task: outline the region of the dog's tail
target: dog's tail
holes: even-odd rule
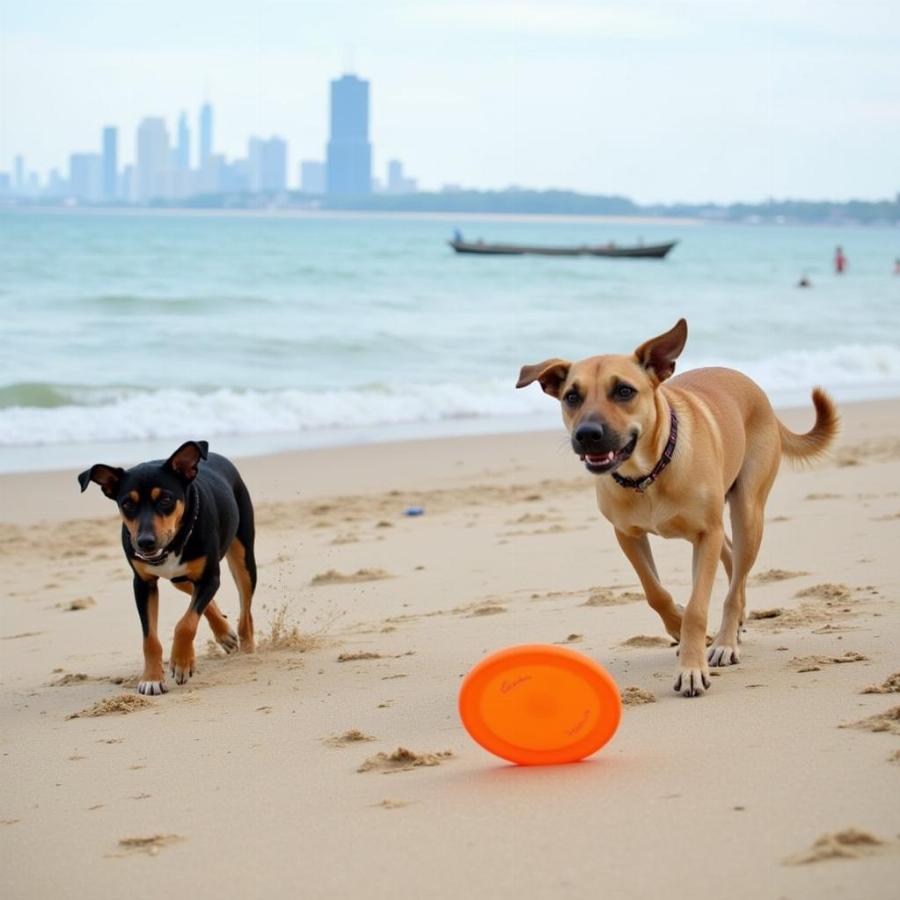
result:
[[[780,420],[778,422],[783,454],[790,459],[801,461],[811,461],[825,454],[839,432],[840,420],[836,405],[829,395],[820,386],[812,390],[812,399],[816,413],[816,420],[812,429],[804,434],[797,434],[789,430]]]

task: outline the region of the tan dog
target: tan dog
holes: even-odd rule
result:
[[[710,686],[708,665],[725,666],[739,662],[740,629],[744,618],[746,581],[762,540],[765,503],[783,456],[803,460],[823,454],[838,433],[838,414],[832,399],[819,387],[811,392],[817,421],[806,435],[793,434],[777,419],[764,392],[746,376],[727,368],[699,368],[669,380],[687,339],[687,324],[683,318],[668,332],[642,344],[632,355],[603,355],[573,363],[557,359],[523,367],[516,387],[522,388],[537,380],[546,393],[560,400],[573,449],[596,478],[598,507],[614,527],[619,544],[636,571],[650,606],[660,615],[669,634],[680,643],[680,664],[674,688],[686,696],[699,696]],[[659,581],[647,534],[684,538],[693,544],[693,587],[687,606],[682,610]],[[716,568],[721,559],[729,579],[721,626],[710,648],[706,648],[708,609]],[[732,539],[724,533],[723,515],[726,500],[730,508]]]

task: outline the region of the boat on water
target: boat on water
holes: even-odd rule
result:
[[[610,243],[603,245],[557,246],[524,245],[496,243],[488,243],[481,240],[467,241],[460,234],[447,242],[458,253],[480,255],[532,255],[555,256],[591,256],[617,258],[642,258],[663,259],[678,244],[677,240],[661,244],[647,245],[620,246]]]

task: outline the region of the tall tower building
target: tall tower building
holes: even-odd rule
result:
[[[369,141],[369,82],[352,75],[345,75],[331,82],[330,103],[330,137],[327,147],[327,193],[331,195],[365,195],[371,193],[371,145]]]
[[[96,202],[104,199],[104,160],[100,153],[75,153],[70,156],[69,167],[69,189],[72,196],[85,201]]]
[[[25,168],[25,160],[23,154],[17,154],[14,160],[14,178],[13,185],[15,191],[24,192],[26,183]]]
[[[326,187],[326,167],[324,163],[319,161],[302,160],[300,164],[300,185],[302,193],[313,195],[321,195],[325,193]]]
[[[138,202],[143,202],[167,195],[171,156],[169,136],[165,122],[162,118],[150,117],[142,120],[137,131],[137,138],[135,170],[135,197]]]
[[[200,109],[198,130],[199,132],[198,167],[202,170],[207,168],[213,152],[213,112],[211,104],[206,101]]]
[[[108,126],[102,130],[102,178],[103,182],[102,193],[104,200],[115,200],[118,194],[118,135],[116,127]]]
[[[186,113],[182,112],[179,117],[175,160],[177,169],[181,171],[186,171],[190,169],[190,132]]]

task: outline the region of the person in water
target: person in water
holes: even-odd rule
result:
[[[796,287],[801,288],[807,288],[812,287],[812,283],[807,274],[804,273],[800,279],[797,283]]]
[[[837,246],[835,250],[834,261],[835,274],[843,274],[847,265],[847,260],[841,246]]]

